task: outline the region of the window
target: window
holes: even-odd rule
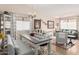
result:
[[[16,21],[16,30],[31,30],[31,21]]]
[[[63,29],[77,29],[77,23],[76,19],[71,19],[73,20],[69,20],[67,21],[65,20],[61,20],[60,24],[60,28]]]

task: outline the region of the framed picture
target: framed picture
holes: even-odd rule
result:
[[[49,29],[53,29],[54,27],[54,21],[47,21],[47,28]]]
[[[34,29],[40,29],[41,27],[41,20],[35,19],[34,20]]]

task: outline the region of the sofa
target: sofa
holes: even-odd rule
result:
[[[8,43],[7,45],[8,45],[8,55],[34,55],[34,51],[32,50],[32,48],[26,45],[20,39],[14,40],[13,38],[11,38],[11,36],[10,35],[7,35]],[[12,39],[13,39],[13,40]]]
[[[78,31],[73,29],[63,29],[60,31],[68,33],[68,35],[73,35],[76,36],[72,39],[78,39]]]

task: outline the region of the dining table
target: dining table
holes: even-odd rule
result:
[[[48,54],[49,56],[51,53],[51,40],[52,40],[51,36],[47,35],[49,36],[46,35],[46,36],[37,37],[31,36],[28,34],[23,34],[25,33],[21,34],[20,35],[20,40],[24,41],[23,40],[24,40],[25,44],[27,41],[28,45],[32,45],[30,46],[34,47],[35,51],[35,55],[38,55],[39,54],[39,50],[42,44],[43,44],[47,43],[48,49],[47,48]],[[24,38],[25,39],[23,39],[23,38]]]

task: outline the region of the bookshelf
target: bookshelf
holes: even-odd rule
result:
[[[2,13],[0,15],[0,33],[1,31],[4,35],[5,36],[3,40],[2,38],[2,45],[0,46],[4,46],[3,47],[2,51],[3,50],[2,52],[5,53],[3,54],[8,53],[7,48],[4,47],[7,46],[8,40],[7,39],[7,35],[10,35],[12,39],[16,39],[16,23],[13,13],[8,14],[10,15]]]

